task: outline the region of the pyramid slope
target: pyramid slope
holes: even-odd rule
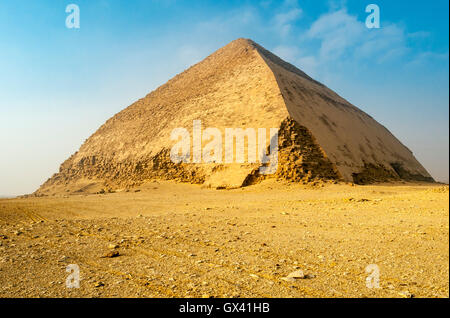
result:
[[[369,116],[296,68],[280,59],[251,40],[238,39],[225,46],[114,116],[103,125],[81,146],[80,150],[62,164],[59,172],[50,178],[36,193],[47,194],[58,192],[82,192],[87,189],[98,189],[97,184],[113,189],[133,186],[150,178],[165,178],[224,187],[248,184],[260,178],[255,174],[258,164],[230,165],[205,164],[195,165],[173,165],[167,158],[168,149],[175,143],[169,139],[173,128],[184,127],[191,131],[193,120],[202,120],[202,127],[216,127],[223,132],[226,127],[244,127],[261,128],[283,127],[284,141],[280,140],[280,166],[276,176],[298,181],[319,178],[343,179],[349,181],[375,181],[392,176],[405,179],[432,180],[428,173],[396,138]]]
[[[284,62],[265,49],[259,48],[267,63],[274,73],[286,104],[290,116],[301,125],[307,127],[312,133],[329,158],[335,165],[345,180],[354,182],[358,173],[365,173],[367,169],[384,167],[390,173],[399,175],[401,179],[425,181],[434,181],[425,169],[415,158],[410,150],[406,147],[383,126],[374,120],[371,116],[354,106],[331,90],[310,78],[292,65],[286,66]]]

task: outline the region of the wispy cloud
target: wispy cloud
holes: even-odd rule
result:
[[[274,52],[282,58],[294,64],[312,76],[326,78],[331,69],[336,73],[336,68],[340,65],[344,68],[357,65],[359,69],[363,70],[372,66],[400,61],[404,64],[419,65],[431,60],[448,59],[448,53],[421,52],[409,46],[412,41],[428,37],[429,33],[425,31],[418,31],[410,34],[402,24],[391,23],[385,20],[381,29],[368,29],[363,21],[358,20],[357,16],[350,14],[346,9],[342,7],[319,16],[306,30],[297,34],[298,44],[291,40],[283,42],[274,48]]]
[[[290,34],[294,26],[298,21],[302,17],[303,11],[300,7],[297,0],[286,0],[274,10],[275,13],[271,20],[271,24],[274,30],[280,37],[285,38]]]
[[[314,22],[306,33],[307,38],[312,39],[316,39],[321,41],[320,54],[321,58],[329,59],[331,58],[335,59],[340,57],[357,44],[359,40],[363,37],[364,31],[364,26],[353,17],[348,14],[345,9],[343,9],[323,15]]]
[[[413,60],[408,63],[409,66],[424,66],[429,63],[431,62],[435,62],[442,63],[448,67],[449,59],[449,52],[441,53],[433,52],[429,51],[425,51],[420,53],[415,56]]]
[[[209,20],[199,23],[197,29],[201,38],[202,30],[213,30],[223,38],[225,36],[231,39],[241,36],[259,36],[274,39],[269,47],[277,55],[300,68],[312,76],[323,80],[330,72],[339,73],[338,67],[345,68],[358,66],[358,69],[364,71],[372,66],[400,61],[402,65],[407,63],[422,64],[431,59],[435,59],[441,55],[435,55],[431,52],[422,52],[409,46],[416,41],[422,41],[431,35],[425,31],[416,31],[409,34],[403,24],[384,21],[380,29],[368,29],[365,25],[365,21],[358,20],[357,16],[348,12],[345,6],[345,1],[331,1],[329,11],[321,15],[306,25],[302,18],[307,14],[299,5],[298,0],[286,0],[282,3],[269,0],[263,0],[257,6],[247,5],[231,12],[225,12],[221,15]],[[199,57],[205,56],[205,52],[194,52],[194,48],[182,47],[179,53],[184,62],[197,61]],[[212,37],[208,31],[208,38]]]
[[[295,62],[301,54],[301,53],[298,47],[295,46],[281,45],[276,47],[271,51],[283,59],[289,62]]]
[[[279,30],[280,34],[280,35],[284,37],[288,35],[292,28],[292,23],[301,17],[302,11],[300,8],[293,8],[288,11],[275,15],[274,19],[273,19],[275,27]]]
[[[322,62],[326,62],[332,60],[352,59],[353,61],[358,60],[370,60],[380,63],[394,58],[398,58],[404,55],[409,51],[406,42],[407,35],[404,29],[400,25],[386,23],[381,29],[370,29],[366,28],[364,22],[358,20],[356,16],[350,15],[344,8],[339,10],[323,15],[314,22],[306,34],[307,38],[313,40],[318,40],[321,42],[319,56]]]

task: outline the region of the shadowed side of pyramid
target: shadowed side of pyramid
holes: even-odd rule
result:
[[[227,164],[219,163],[175,163],[170,160],[170,150],[174,143],[170,133],[177,127],[191,128],[194,120],[200,120],[203,128],[214,127],[223,133],[228,127],[244,128],[280,128],[278,170],[271,176],[298,182],[311,182],[317,180],[342,180],[363,183],[403,179],[433,181],[430,176],[408,149],[375,120],[293,66],[280,59],[251,40],[238,39],[225,46],[114,116],[103,125],[83,144],[79,150],[62,164],[59,172],[45,182],[35,194],[42,195],[65,192],[78,193],[130,188],[150,179],[169,179],[221,188],[232,188],[255,183],[267,177],[259,174],[260,163]],[[202,145],[206,144],[208,140],[202,140]]]
[[[255,44],[275,76],[290,116],[299,124],[308,128],[323,150],[345,180],[357,183],[366,183],[399,179],[410,181],[420,181],[435,182],[426,170],[416,159],[410,150],[406,147],[384,127],[367,114],[353,105],[322,84],[312,79],[294,66],[283,61],[278,57],[256,44]]]

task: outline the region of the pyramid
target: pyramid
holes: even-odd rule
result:
[[[164,179],[195,183],[218,188],[231,188],[250,185],[269,177],[304,183],[325,180],[351,182],[362,184],[400,180],[433,182],[432,177],[415,158],[411,151],[373,118],[294,66],[284,61],[249,39],[237,39],[188,69],[109,119],[69,158],[62,164],[59,170],[35,192],[40,195],[68,192],[74,193],[128,189],[152,179]],[[275,173],[268,175],[259,174],[260,163],[174,163],[170,158],[170,150],[174,143],[170,136],[173,129],[181,127],[192,130],[193,120],[200,120],[202,128],[214,127],[223,132],[228,127],[279,128],[278,141],[278,165]]]

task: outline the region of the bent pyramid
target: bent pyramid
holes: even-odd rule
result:
[[[79,150],[62,164],[59,171],[40,187],[36,193],[41,195],[62,192],[87,192],[102,189],[110,190],[130,188],[150,179],[159,178],[198,183],[220,188],[238,187],[254,183],[266,177],[258,173],[259,163],[237,164],[205,164],[173,163],[169,157],[170,149],[175,142],[170,138],[173,128],[184,127],[192,131],[193,120],[201,120],[202,127],[217,127],[222,131],[228,127],[279,128],[279,162],[275,177],[298,182],[310,182],[316,180],[339,180],[361,184],[384,181],[401,180],[433,181],[432,177],[415,158],[410,150],[370,116],[300,70],[276,56],[251,40],[238,39],[225,46],[114,116],[103,125],[83,144]]]

